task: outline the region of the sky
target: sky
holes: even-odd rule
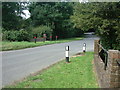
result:
[[[82,2],[88,2],[88,0],[79,0],[80,4]]]
[[[28,10],[24,10],[22,11],[26,14],[24,16],[23,14],[21,15],[24,19],[28,19],[30,16],[30,12]]]

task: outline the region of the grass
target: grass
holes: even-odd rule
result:
[[[93,70],[93,66],[92,62],[93,58],[93,52],[88,52],[83,56],[79,56],[70,58],[71,63],[65,63],[65,60],[61,61],[58,63],[43,71],[34,76],[30,76],[28,77],[24,80],[20,82],[15,85],[9,86],[6,87],[9,88],[98,88],[98,84],[97,84]]]
[[[33,47],[46,45],[58,43],[70,42],[71,41],[84,39],[81,37],[77,38],[73,38],[63,39],[55,41],[51,41],[41,42],[33,43],[35,42],[28,42],[24,41],[20,42],[10,42],[6,41],[0,42],[0,44],[2,44],[0,48],[0,51],[2,51],[15,50],[20,49],[29,48]]]

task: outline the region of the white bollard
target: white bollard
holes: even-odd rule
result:
[[[83,46],[83,52],[86,52],[86,43],[84,43]]]
[[[69,46],[67,46],[66,45],[65,50],[66,62],[69,63]]]

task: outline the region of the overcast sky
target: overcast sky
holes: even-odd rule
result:
[[[26,19],[30,17],[30,12],[27,10],[23,10],[23,12],[27,15],[23,15],[23,13],[21,16]]]

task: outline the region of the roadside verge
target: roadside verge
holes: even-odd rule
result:
[[[4,41],[0,42],[0,44],[2,44],[0,48],[0,51],[4,51],[15,50],[22,49],[35,47],[40,46],[52,44],[61,43],[69,42],[78,40],[82,40],[84,38],[82,37],[76,37],[78,38],[73,38],[63,39],[55,41],[48,41],[42,42],[44,41],[40,42],[36,42],[38,43],[32,42],[28,42],[24,41],[20,42],[12,42]]]
[[[77,57],[76,55],[71,57],[70,59],[70,63],[66,63],[65,60],[63,60],[49,67],[48,68],[36,73],[37,74],[34,74],[28,77],[22,81],[13,85],[9,86],[6,87],[9,88],[98,88],[98,86],[93,70],[93,66],[92,62],[93,58],[93,52],[88,52],[84,54],[77,54]]]

